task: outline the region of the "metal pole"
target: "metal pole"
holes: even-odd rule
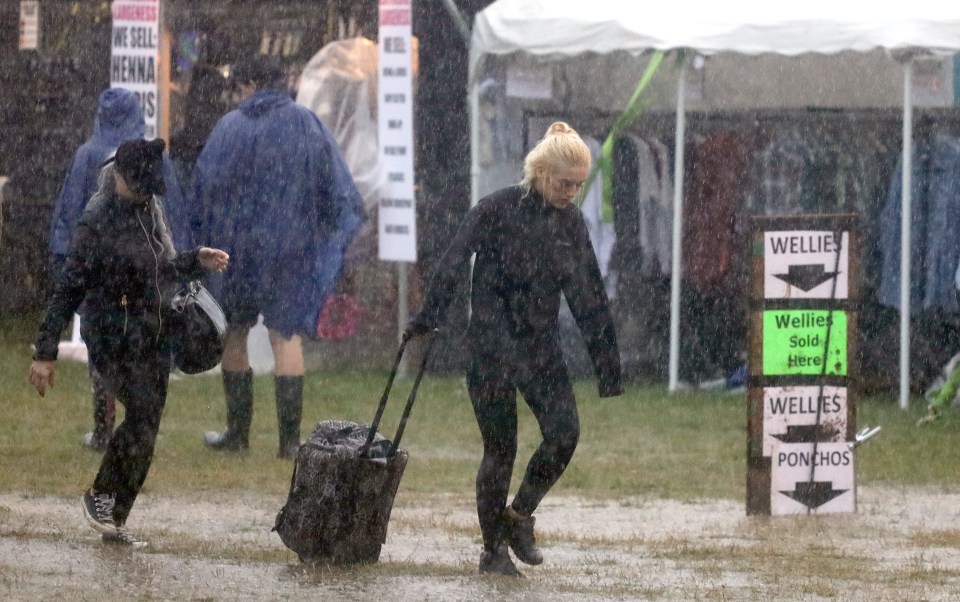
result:
[[[683,213],[683,193],[685,134],[685,81],[687,66],[686,61],[679,71],[677,94],[676,125],[674,160],[674,207],[672,237],[672,254],[670,316],[669,373],[668,391],[675,392],[679,387],[679,345],[681,270],[682,227]]]
[[[398,324],[397,341],[403,341],[403,332],[409,320],[408,293],[409,289],[408,274],[409,264],[406,262],[397,262],[398,286]],[[408,362],[405,354],[400,360],[398,368],[398,372],[403,378],[407,373]]]
[[[479,157],[479,86],[470,79],[468,92],[470,120],[471,185],[471,209],[478,204],[480,198],[479,185],[480,172]],[[468,295],[467,316],[472,316],[472,297]],[[470,264],[470,282],[472,282],[472,273],[475,257],[471,255]]]
[[[469,49],[471,33],[469,26],[456,6],[454,0],[444,0],[444,4],[449,14],[454,21],[460,34]]]
[[[4,249],[3,248],[3,210],[4,188],[9,180],[9,177],[5,176],[0,176],[0,250]]]
[[[911,252],[912,182],[912,127],[913,111],[911,94],[912,66],[912,59],[908,58],[904,64],[903,131],[901,228],[900,301],[900,379],[899,404],[901,409],[907,409],[909,405],[910,393],[909,368],[910,360],[910,324]]]
[[[470,114],[470,142],[471,164],[471,207],[476,206],[479,200],[479,179],[480,175],[479,154],[479,140],[478,136],[479,128],[479,87],[472,80],[468,85],[469,110]]]

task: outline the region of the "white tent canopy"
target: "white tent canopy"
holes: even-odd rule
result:
[[[688,48],[707,54],[726,51],[752,55],[770,53],[792,56],[808,52],[834,53],[846,50],[866,51],[878,48],[895,49],[920,48],[943,53],[954,53],[960,46],[960,5],[942,0],[918,0],[911,2],[847,2],[832,0],[808,0],[797,2],[688,0],[654,6],[608,0],[498,0],[476,16],[471,43],[472,65],[481,54],[502,54],[519,51],[539,55],[557,54],[573,55],[585,52],[605,53],[620,50],[637,53],[652,49],[665,50]]]
[[[752,0],[694,0],[647,6],[615,0],[498,0],[475,17],[470,50],[470,68],[473,75],[485,55],[523,53],[558,60],[585,53],[608,53],[623,51],[638,54],[651,50],[689,49],[705,55],[728,52],[751,55],[770,54],[793,56],[809,53],[833,54],[845,51],[865,52],[883,48],[903,57],[904,70],[903,185],[901,272],[901,346],[900,405],[906,407],[909,397],[909,306],[911,185],[912,105],[910,96],[911,58],[914,53],[954,54],[960,51],[960,4],[938,0],[879,3],[808,0],[801,2],[776,2]],[[675,186],[670,347],[670,390],[678,386],[680,258],[682,211],[682,186]],[[677,85],[677,141],[683,141],[685,130],[685,100],[682,74]],[[683,182],[683,145],[675,151],[674,182]],[[474,85],[471,106],[475,127],[478,102]],[[474,202],[477,198],[477,164],[474,146]]]

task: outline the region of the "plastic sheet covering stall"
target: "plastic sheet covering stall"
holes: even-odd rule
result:
[[[323,47],[305,66],[301,78],[296,101],[312,110],[333,134],[347,163],[369,215],[373,215],[385,177],[379,158],[377,135],[376,102],[378,51],[375,43],[365,38],[353,38],[334,42]]]
[[[301,74],[296,101],[310,109],[333,134],[363,200],[368,219],[347,251],[344,272],[337,289],[326,303],[316,335],[327,343],[315,347],[325,365],[339,365],[354,357],[349,350],[363,355],[365,361],[380,362],[371,352],[396,324],[397,275],[391,264],[377,261],[377,208],[386,185],[386,174],[379,155],[377,110],[378,48],[375,42],[361,36],[332,42],[324,46],[308,61]]]

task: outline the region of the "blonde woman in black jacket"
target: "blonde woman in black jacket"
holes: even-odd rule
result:
[[[202,247],[180,255],[175,252],[159,198],[165,188],[162,173],[163,140],[133,140],[124,141],[117,149],[114,162],[103,169],[98,190],[79,219],[63,269],[46,308],[46,314],[35,343],[36,350],[28,378],[42,396],[54,383],[54,363],[57,357],[59,335],[81,302],[86,300],[86,312],[81,333],[88,348],[90,365],[103,377],[125,407],[125,418],[111,439],[92,487],[81,497],[85,516],[106,542],[139,547],[143,545],[124,526],[149,469],[165,400],[170,366],[170,300],[182,282],[200,277],[206,271],[223,271],[230,258],[222,250]]]
[[[458,278],[474,253],[470,322],[466,338],[470,357],[466,380],[483,441],[483,456],[476,482],[478,516],[484,544],[479,567],[481,572],[520,576],[507,550],[508,544],[520,561],[536,566],[544,559],[535,542],[533,512],[569,464],[579,439],[579,420],[573,391],[561,350],[558,320],[561,292],[565,297],[581,331],[596,372],[602,398],[622,393],[619,353],[604,286],[582,215],[573,202],[588,176],[591,159],[589,150],[577,133],[565,123],[556,122],[526,158],[522,183],[502,189],[481,200],[467,215],[434,274],[421,311],[407,326],[406,336],[419,336],[438,326],[454,294]],[[527,465],[520,487],[509,506],[507,500],[517,449],[517,389],[537,419],[543,439]]]

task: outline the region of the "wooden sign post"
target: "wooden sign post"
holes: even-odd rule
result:
[[[857,257],[856,215],[827,215],[819,216],[759,217],[753,219],[751,236],[750,319],[748,364],[747,423],[747,515],[769,515],[852,512],[856,509],[853,450],[856,427],[856,409],[850,386],[853,367],[859,268],[852,259]]]

